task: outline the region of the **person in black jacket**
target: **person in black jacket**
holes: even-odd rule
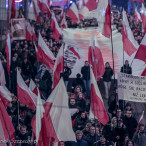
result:
[[[132,69],[129,65],[129,62],[130,61],[126,60],[124,66],[121,67],[121,72],[124,73],[128,74],[132,74]]]
[[[66,63],[64,65],[64,80],[66,88],[67,88],[68,83],[69,79],[69,75],[70,76],[72,72],[70,68],[68,67]]]
[[[110,66],[109,62],[106,62],[105,65],[105,71],[103,77],[104,84],[105,86],[105,96],[107,100],[109,97],[109,92],[111,84],[111,79],[113,75],[113,71],[111,67]]]
[[[83,77],[84,84],[86,91],[86,98],[89,97],[90,97],[90,67],[88,61],[85,61],[85,65],[81,68],[81,72]]]

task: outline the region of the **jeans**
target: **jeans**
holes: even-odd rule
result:
[[[91,96],[90,89],[91,91],[91,85],[90,80],[82,80],[84,81],[84,85],[86,90],[86,98]]]
[[[106,82],[104,81],[105,89],[105,91],[106,99],[110,98],[109,97],[109,92],[111,84],[111,82]]]

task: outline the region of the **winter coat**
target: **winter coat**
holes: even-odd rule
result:
[[[93,135],[89,134],[85,137],[85,139],[88,143],[89,146],[94,146],[94,143],[100,140],[100,136],[96,134],[97,135],[91,136]]]
[[[90,80],[90,66],[84,66],[81,68],[81,72],[84,80]]]
[[[129,66],[123,65],[125,66],[121,67],[121,72],[124,73],[128,74],[132,74],[132,68],[128,65]]]
[[[69,80],[69,76],[70,76],[72,72],[70,68],[68,67],[64,67],[64,81],[68,81]]]
[[[81,141],[77,140],[77,142],[73,142],[72,141],[71,146],[88,146],[88,143],[84,140],[79,140]]]
[[[110,82],[113,75],[113,71],[112,68],[109,67],[108,69],[106,66],[105,71],[103,77],[103,81],[108,82]]]

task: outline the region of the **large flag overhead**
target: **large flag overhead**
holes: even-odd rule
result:
[[[122,33],[123,47],[124,51],[130,56],[137,51],[137,50],[139,46],[137,42],[134,38],[133,34],[129,25],[129,24],[126,13],[123,9],[123,24]]]
[[[64,45],[62,45],[57,55],[54,67],[53,72],[53,84],[52,88],[54,89],[57,85],[60,79],[60,75],[64,70],[64,56],[63,58],[64,54],[63,56]]]
[[[54,62],[55,58],[53,54],[44,41],[40,33],[39,32],[38,44],[38,48],[35,46],[37,56],[37,60],[40,62],[41,62],[46,65],[46,66],[52,70],[53,70],[54,66]]]
[[[70,17],[72,22],[77,23],[79,22],[79,18],[78,9],[75,3],[73,2],[69,9],[67,10],[66,15]]]
[[[142,4],[141,11],[140,10],[141,15],[142,23],[145,34],[146,32],[146,10],[144,4]]]
[[[38,0],[33,0],[33,6],[34,12],[36,19],[37,22],[40,22],[40,18],[39,15],[41,14],[39,14],[41,11],[38,4]]]
[[[51,120],[52,125],[50,124],[48,125],[50,130],[50,134],[54,139],[54,144],[55,142],[64,141],[76,141],[75,135],[72,128],[72,125],[70,111],[68,105],[68,97],[65,85],[63,80],[62,77],[58,84],[53,91],[49,97],[45,104],[45,111],[48,107],[50,110],[47,118]],[[51,133],[52,132],[54,133]]]
[[[47,12],[51,17],[51,13],[47,0],[38,0],[38,4],[40,9],[42,13],[43,13]]]
[[[91,85],[91,103],[89,116],[90,118],[94,118],[94,115],[98,120],[98,121],[104,125],[106,125],[108,123],[109,119],[108,115],[105,108],[103,100],[100,93],[99,89],[97,85],[97,83],[94,76],[92,69],[90,69],[90,73]]]
[[[20,102],[21,103],[22,103],[28,106],[28,108],[32,109],[36,109],[37,100],[37,96],[31,91],[25,83],[21,76],[19,71],[17,69],[17,93],[18,99]]]
[[[5,74],[1,60],[0,61],[0,86],[5,86],[6,85]]]
[[[0,86],[0,99],[3,103],[6,108],[8,105],[12,100],[10,91],[4,86]]]
[[[96,81],[99,81],[100,79],[103,75],[105,71],[105,68],[103,59],[102,54],[99,47],[98,43],[95,36],[92,36],[90,41],[88,53],[88,61],[90,65],[91,63],[93,71]]]
[[[62,36],[62,31],[60,27],[59,26],[54,13],[52,11],[52,16],[50,26],[53,32],[53,38],[59,42],[60,40],[61,34]]]
[[[139,47],[135,56],[135,59],[137,59],[141,60],[146,63],[146,33]]]
[[[83,6],[85,6],[90,10],[88,11],[92,11],[95,10],[98,4],[99,0],[83,0]]]
[[[10,36],[8,33],[7,37],[5,50],[7,58],[6,61],[7,59],[7,70],[9,75],[10,75],[10,71],[11,59],[11,45]]]
[[[110,38],[111,34],[111,7],[109,3],[109,0],[99,0],[99,2],[96,10],[97,12],[97,13],[96,17],[98,22],[99,22],[98,24],[98,28],[104,36]]]
[[[13,135],[15,131],[14,127],[13,126],[12,122],[9,115],[8,114],[5,107],[4,106],[2,101],[0,99],[0,141],[5,142],[11,140],[11,138]]]
[[[37,16],[36,15],[34,2],[32,1],[28,10],[28,19],[35,21],[37,21]]]
[[[88,16],[90,12],[88,8],[84,6],[79,10],[78,14],[79,12],[79,19],[81,20]]]

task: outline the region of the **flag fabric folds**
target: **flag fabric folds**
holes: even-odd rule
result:
[[[96,81],[99,81],[100,79],[103,75],[105,71],[104,63],[101,51],[100,50],[98,43],[95,36],[92,36],[90,41],[88,53],[88,61],[90,65],[91,63],[93,71]]]
[[[18,70],[17,71],[17,95],[18,99],[20,102],[21,103],[22,103],[28,106],[28,108],[33,109],[35,110],[36,108],[37,101],[37,97],[28,87],[25,83],[20,74]]]
[[[46,66],[52,70],[53,70],[54,66],[54,62],[55,58],[53,54],[44,41],[40,33],[39,32],[38,44],[38,48],[35,46],[37,56],[37,60],[40,62],[41,62],[46,65]]]
[[[0,61],[0,86],[5,86],[6,82],[5,78],[5,74],[3,66],[1,60]]]
[[[128,19],[127,18],[126,13],[123,9],[123,24],[122,33],[123,47],[124,51],[130,56],[137,51],[138,47],[139,46],[137,42],[134,38],[133,34],[129,25]]]
[[[10,75],[10,71],[11,59],[11,43],[10,36],[8,33],[7,37],[5,50],[7,58],[6,61],[7,59],[7,70],[9,75]]]
[[[90,72],[91,88],[91,103],[89,116],[90,118],[94,118],[94,115],[97,120],[98,118],[98,121],[104,125],[105,125],[109,122],[109,118],[104,105],[103,100],[100,93],[99,89],[97,85],[97,83],[94,76],[92,69],[90,67]]]
[[[143,111],[138,123],[139,124],[141,124],[143,120],[144,116],[144,111]],[[139,127],[139,125],[137,125],[136,132],[138,131]]]

